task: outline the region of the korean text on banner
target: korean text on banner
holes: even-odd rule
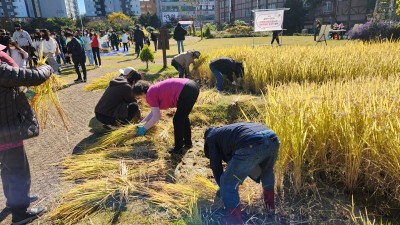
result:
[[[282,30],[283,20],[284,14],[284,10],[277,10],[273,11],[256,11],[254,15],[255,17],[254,22],[255,20],[254,27],[254,31],[256,32],[273,31]]]

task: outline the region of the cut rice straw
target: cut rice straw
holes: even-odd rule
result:
[[[56,125],[55,120],[50,116],[52,115],[51,110],[55,109],[54,114],[58,115],[62,122],[64,127],[67,129],[69,124],[68,119],[61,105],[56,91],[60,89],[64,86],[63,82],[57,77],[53,73],[48,80],[42,84],[31,88],[35,94],[33,98],[29,101],[32,108],[35,112],[42,129],[46,128],[49,122],[54,125]],[[40,50],[39,56],[38,67],[46,64],[47,57],[43,57],[43,50]]]

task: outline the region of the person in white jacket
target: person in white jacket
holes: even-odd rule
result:
[[[47,63],[52,67],[55,72],[55,74],[59,74],[59,65],[56,60],[56,57],[57,43],[54,39],[50,37],[50,32],[46,29],[41,29],[40,32],[42,39],[40,46],[40,50],[44,49],[43,50],[43,55],[44,57],[48,57],[47,59]]]
[[[26,64],[28,57],[29,56],[27,52],[20,47],[15,41],[10,41],[8,47],[9,45],[7,52],[13,60],[17,63],[20,68],[26,68]]]
[[[89,60],[89,65],[92,66],[94,65],[94,60],[93,56],[92,47],[91,45],[92,41],[88,35],[87,31],[84,31],[83,34],[82,38],[84,42],[84,47],[86,55]]]

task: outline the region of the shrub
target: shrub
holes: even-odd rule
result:
[[[146,62],[146,67],[148,70],[148,65],[149,61],[152,62],[154,62],[154,54],[152,50],[150,49],[148,45],[144,45],[144,46],[140,54],[140,58],[142,62]]]
[[[253,33],[253,28],[249,26],[241,25],[236,25],[238,26],[234,26],[225,30],[226,32],[231,33],[236,35],[240,35],[244,34],[249,35]]]
[[[349,33],[349,38],[354,40],[355,39],[365,41],[377,41],[389,39],[394,39],[396,40],[400,38],[400,28],[399,24],[391,22],[374,20],[372,20],[360,26],[356,29],[352,29]]]
[[[206,38],[210,38],[211,34],[210,27],[207,27],[204,33],[204,35]]]

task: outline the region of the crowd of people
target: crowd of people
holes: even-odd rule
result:
[[[68,65],[74,65],[77,76],[76,82],[86,82],[87,78],[87,74],[86,65],[100,68],[102,64],[100,52],[101,48],[110,48],[115,51],[119,51],[120,46],[127,53],[132,42],[135,46],[135,52],[138,56],[143,48],[144,44],[150,45],[153,41],[155,51],[157,51],[158,36],[152,31],[147,37],[138,24],[134,31],[125,30],[121,34],[114,31],[106,32],[102,31],[98,32],[92,29],[88,30],[73,30],[68,28],[58,31],[50,31],[46,29],[37,29],[31,34],[24,30],[21,24],[15,24],[15,30],[12,34],[4,29],[0,29],[0,44],[7,47],[3,50],[22,68],[32,68],[36,67],[40,55],[43,54],[43,57],[47,57],[46,63],[51,66],[55,74],[61,75],[62,71],[62,67]],[[106,46],[101,46],[100,34],[107,37]]]
[[[32,35],[22,29],[21,25],[17,23],[15,33],[11,36],[4,30],[0,30],[0,95],[5,97],[0,101],[0,160],[1,176],[6,203],[11,212],[13,225],[19,225],[28,223],[47,210],[45,207],[29,207],[30,203],[37,200],[38,196],[30,194],[30,176],[29,165],[22,141],[39,135],[39,127],[34,113],[21,86],[37,86],[46,81],[52,73],[61,73],[60,64],[74,64],[78,77],[74,82],[87,82],[86,57],[91,65],[102,66],[99,52],[100,42],[96,32],[65,29],[59,32],[51,32],[45,29],[38,30]],[[194,50],[185,52],[180,35],[185,33],[179,30],[183,27],[177,25],[178,32],[174,37],[178,42],[178,54],[172,59],[171,64],[179,73],[179,78],[171,78],[152,84],[144,80],[145,75],[130,67],[119,70],[120,75],[111,81],[94,109],[95,117],[108,129],[131,123],[138,123],[136,134],[143,137],[161,118],[161,110],[176,108],[176,112],[173,118],[174,136],[174,146],[167,151],[172,154],[182,154],[193,146],[191,124],[189,117],[200,93],[200,86],[191,77],[189,68],[200,56],[200,51]],[[265,203],[268,210],[274,210],[274,180],[273,169],[279,149],[279,141],[277,135],[266,126],[255,123],[237,123],[219,127],[209,127],[204,134],[204,152],[206,157],[210,159],[210,165],[219,188],[216,197],[221,198],[228,212],[225,222],[229,224],[242,224],[238,187],[248,176],[257,182],[262,182]],[[217,90],[223,94],[224,74],[233,85],[241,82],[244,75],[244,67],[242,62],[226,57],[211,60],[209,66],[217,81]],[[146,40],[144,32],[138,26],[132,36],[135,41],[135,50],[138,55]],[[37,67],[35,59],[41,51],[47,59],[47,65]],[[129,50],[129,32],[124,32],[121,37],[124,52]],[[139,101],[149,104],[150,111],[146,116],[142,117]],[[113,47],[117,50],[119,43],[114,42],[113,32],[109,37]],[[157,37],[153,38],[151,32],[150,39],[157,47]],[[227,168],[223,169],[223,162],[227,163]],[[33,65],[26,65],[30,60]]]

